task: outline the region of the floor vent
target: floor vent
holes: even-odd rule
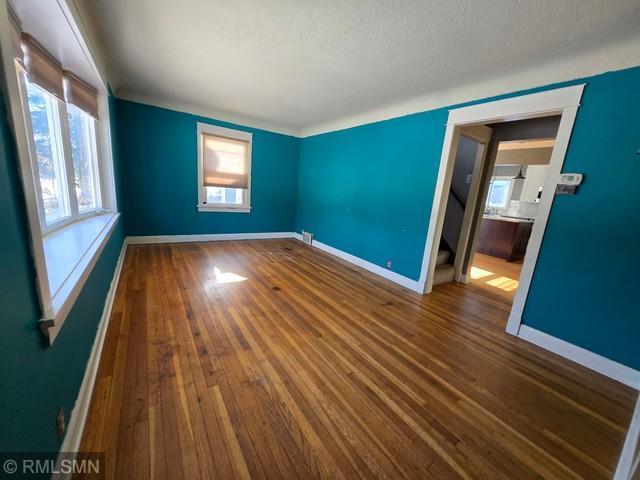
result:
[[[305,243],[309,245],[311,245],[313,240],[313,234],[312,234],[308,232],[302,231],[302,239],[303,243]]]

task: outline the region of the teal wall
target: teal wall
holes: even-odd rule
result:
[[[585,179],[576,196],[557,196],[553,205],[523,317],[525,324],[640,370],[640,315],[637,302],[640,291],[638,272],[640,265],[640,79],[640,68],[589,77],[575,124],[563,171],[584,173]]]
[[[563,170],[584,173],[586,180],[575,197],[560,197],[554,202],[523,319],[526,324],[635,368],[640,368],[640,317],[637,313],[635,299],[640,286],[636,272],[640,264],[640,210],[637,205],[640,198],[640,158],[636,153],[640,145],[640,67],[497,97],[502,98],[580,83],[587,83]],[[418,280],[444,135],[448,107],[306,138],[301,141],[299,170],[297,232],[303,229],[312,232],[317,240],[384,267],[388,258],[392,261],[392,271]]]
[[[312,232],[317,240],[381,266],[385,267],[388,259],[392,261],[392,270],[413,279],[418,279],[437,173],[437,165],[441,154],[447,110],[442,109],[422,114],[412,115],[302,139],[299,173],[297,231],[306,230]]]
[[[175,111],[122,100],[117,100],[118,135],[122,159],[123,196],[126,213],[126,229],[128,235],[150,235],[265,232],[292,232],[295,226],[299,147],[300,140],[293,137],[226,123]],[[251,213],[197,212],[197,156],[196,123],[201,122],[253,132],[252,155]]]
[[[33,263],[30,255],[28,229],[25,207],[19,178],[14,139],[9,129],[3,97],[0,96],[0,269],[0,438],[0,451],[57,451],[60,444],[56,429],[56,417],[59,407],[64,407],[67,420],[75,403],[122,243],[124,234],[121,222],[116,228],[71,311],[52,348],[48,347],[37,328],[37,322],[40,317]]]

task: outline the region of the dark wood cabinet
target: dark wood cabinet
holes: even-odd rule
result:
[[[484,217],[481,224],[477,248],[475,251],[496,257],[503,258],[509,261],[523,260],[525,254],[528,241],[531,234],[533,222],[524,220],[491,218]]]

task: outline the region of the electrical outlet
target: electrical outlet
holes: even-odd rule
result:
[[[470,174],[468,174],[466,178],[466,184],[471,184],[472,180],[472,175]]]
[[[64,409],[65,408],[61,407],[58,413],[56,418],[56,422],[58,437],[61,439],[63,439],[65,432],[65,416]]]
[[[391,269],[392,265],[392,261],[391,260],[387,260],[387,261],[386,265],[387,269]]]

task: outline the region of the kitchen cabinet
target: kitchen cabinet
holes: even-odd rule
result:
[[[503,258],[508,261],[513,261],[522,260],[525,254],[528,241],[532,231],[533,221],[528,219],[524,219],[504,217],[497,215],[485,215],[481,223],[478,242],[476,250],[478,252],[496,257]]]

